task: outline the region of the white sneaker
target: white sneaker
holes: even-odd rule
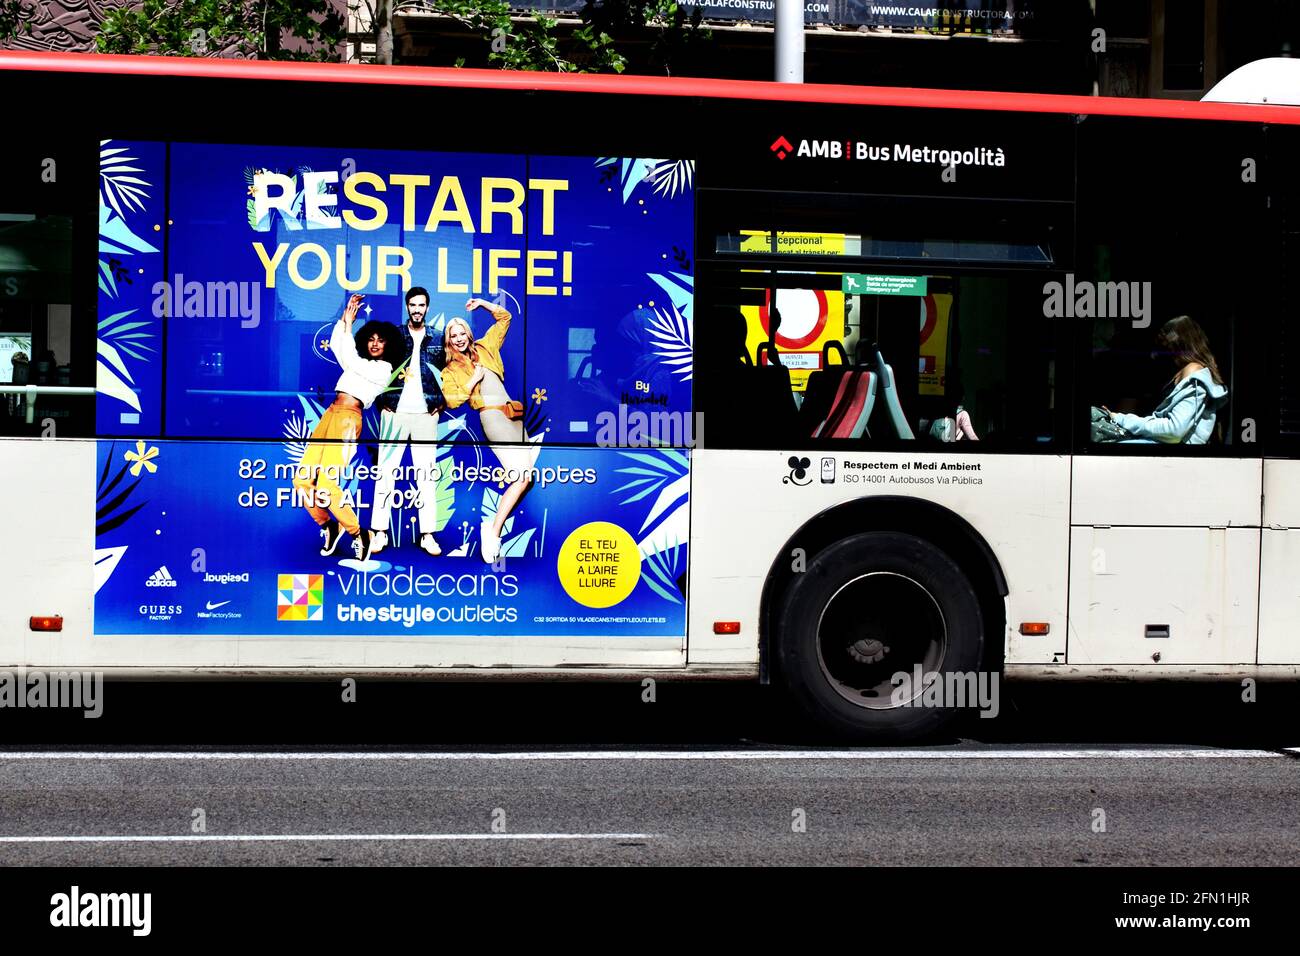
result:
[[[501,541],[499,536],[493,532],[491,522],[482,522],[480,534],[481,553],[485,563],[492,564],[499,556]]]
[[[388,544],[388,537],[386,532],[372,530],[371,535],[371,547],[370,554],[376,554],[383,550]]]
[[[421,548],[427,553],[432,556],[440,556],[442,552],[433,534],[431,533],[424,533],[421,537],[420,544]]]

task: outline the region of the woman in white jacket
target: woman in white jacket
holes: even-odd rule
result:
[[[335,401],[327,408],[312,433],[309,444],[296,467],[293,483],[301,503],[320,527],[324,541],[320,552],[324,557],[333,554],[344,531],[352,535],[354,556],[363,562],[370,557],[371,532],[361,526],[354,509],[346,502],[339,481],[356,450],[356,441],[360,435],[363,409],[370,407],[379,393],[390,387],[404,352],[399,330],[389,322],[368,321],[354,334],[353,323],[364,297],[354,293],[331,333],[330,350],[342,369],[336,384]]]
[[[1158,334],[1158,342],[1162,350],[1170,354],[1178,369],[1167,392],[1152,414],[1147,416],[1111,412],[1102,405],[1102,411],[1131,436],[1119,443],[1163,443],[1206,444],[1214,431],[1217,410],[1225,403],[1227,392],[1204,331],[1189,316],[1179,316],[1165,323]]]

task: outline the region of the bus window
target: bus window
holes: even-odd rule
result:
[[[972,451],[1044,449],[1053,445],[1058,324],[1044,318],[1040,280],[971,276],[745,272],[739,277],[743,287],[719,292],[727,301],[711,311],[699,330],[698,377],[702,411],[720,412],[721,426],[710,428],[710,443],[723,447],[920,447]]]
[[[86,385],[84,395],[72,393],[74,352],[71,295],[72,226],[70,217],[0,210],[0,435],[74,436],[87,434],[94,392]]]
[[[1139,455],[1164,453],[1252,455],[1254,435],[1232,425],[1256,419],[1262,375],[1250,373],[1257,354],[1277,348],[1267,320],[1275,312],[1269,303],[1286,284],[1271,265],[1273,254],[1262,227],[1268,212],[1266,191],[1243,172],[1243,157],[1260,156],[1259,132],[1246,127],[1092,118],[1081,127],[1079,259],[1075,273],[1066,275],[1047,298],[1049,310],[1081,327],[1076,414],[1076,451]],[[1135,158],[1123,177],[1100,173],[1104,159],[1123,148]]]

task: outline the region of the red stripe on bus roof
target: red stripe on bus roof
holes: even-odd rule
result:
[[[812,84],[788,84],[762,81],[648,76],[555,73],[354,64],[21,51],[0,51],[0,70],[290,81],[312,83],[355,83],[502,90],[698,97],[830,104],[988,110],[1256,122],[1300,125],[1300,107],[1090,96]]]

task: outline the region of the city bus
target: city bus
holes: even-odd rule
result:
[[[737,679],[777,684],[825,736],[877,743],[926,738],[963,713],[990,713],[999,680],[1294,679],[1300,674],[1300,377],[1295,377],[1300,112],[1279,106],[213,59],[1,53],[0,85],[26,116],[0,154],[0,481],[6,506],[0,670],[100,671],[112,678]]]

